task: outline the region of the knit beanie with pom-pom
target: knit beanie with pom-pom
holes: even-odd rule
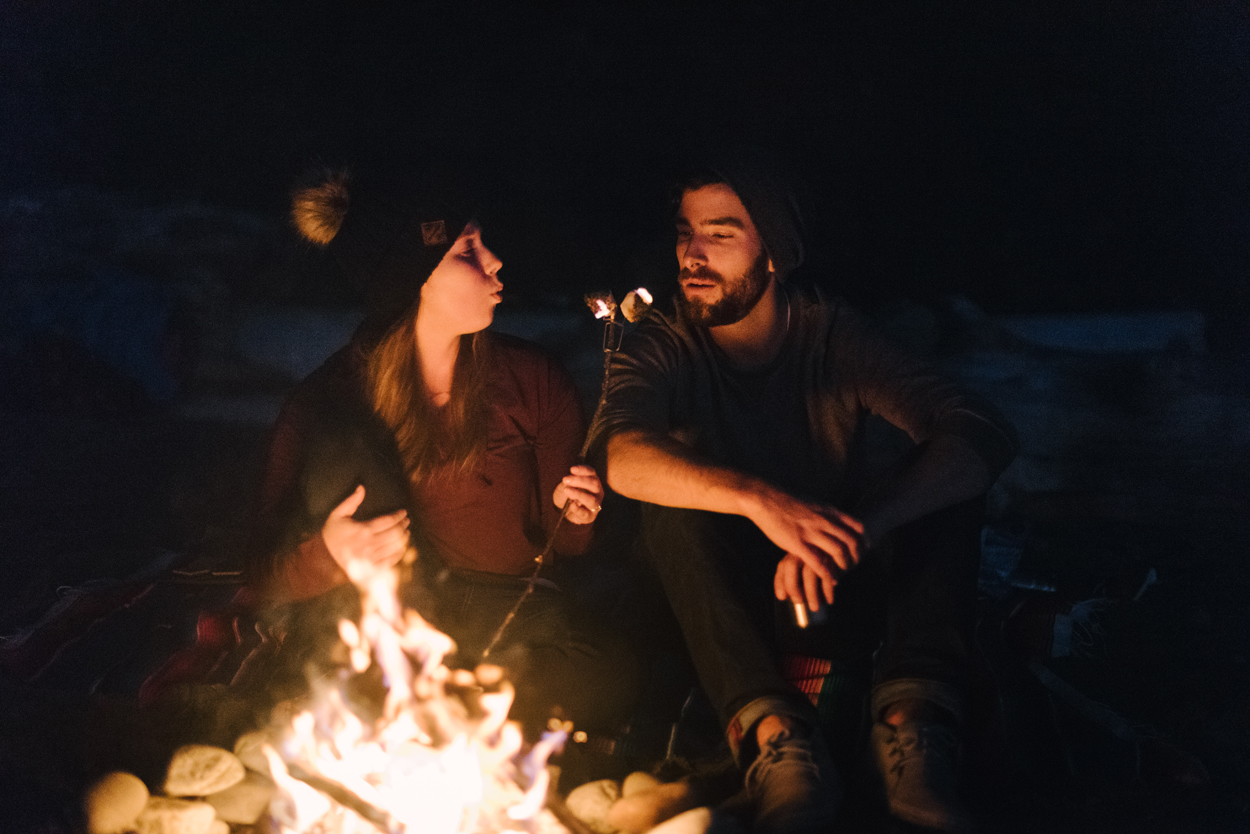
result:
[[[357,335],[377,338],[413,309],[423,284],[473,216],[460,201],[435,198],[430,189],[417,186],[404,187],[393,177],[382,183],[369,181],[342,171],[319,171],[306,178],[308,184],[297,187],[292,196],[292,221],[302,237],[325,248],[345,277],[363,297],[367,315]]]

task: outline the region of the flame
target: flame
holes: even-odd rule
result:
[[[547,757],[563,744],[568,728],[549,733],[518,763],[523,740],[519,726],[506,720],[514,693],[498,667],[483,666],[474,672],[447,669],[442,660],[455,648],[452,640],[398,601],[398,571],[358,561],[348,566],[348,575],[362,594],[362,622],[340,621],[339,634],[349,651],[350,665],[332,685],[315,694],[308,706],[295,714],[277,746],[264,747],[277,789],[269,810],[275,830],[284,834],[376,834],[492,834],[515,831],[564,832],[544,805],[548,787]],[[367,721],[350,705],[345,686],[354,673],[363,673],[376,663],[387,690],[378,718]]]
[[[653,302],[653,298],[649,291],[644,287],[637,287],[634,291],[647,305],[651,305]]]
[[[614,319],[617,311],[617,304],[611,292],[605,291],[586,295],[585,300],[596,319]]]

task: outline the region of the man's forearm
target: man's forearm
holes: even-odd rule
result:
[[[805,502],[758,478],[697,460],[687,447],[666,436],[642,431],[626,431],[614,436],[607,445],[607,481],[612,488],[626,497],[666,506],[745,516],[784,553],[796,556],[832,589],[835,570],[849,570],[860,558],[862,524],[834,507]]]
[[[626,497],[659,505],[739,515],[750,516],[758,495],[770,487],[759,480],[735,471],[697,460],[686,446],[666,435],[638,430],[627,430],[612,437],[607,444],[606,480],[613,490]]]
[[[987,491],[993,482],[985,462],[966,442],[954,437],[939,437],[930,442],[921,455],[878,496],[863,508],[860,516],[864,524],[867,541],[871,545],[901,526],[936,511],[973,498]]]

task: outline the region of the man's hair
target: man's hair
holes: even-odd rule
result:
[[[721,184],[728,184],[723,176],[712,168],[704,167],[686,170],[674,179],[670,195],[672,211],[675,217],[679,210],[684,194],[710,185]]]
[[[723,184],[731,188],[743,204],[756,228],[780,280],[784,280],[791,271],[802,264],[804,257],[802,234],[803,223],[796,200],[776,162],[762,152],[746,147],[712,153],[707,160],[676,178],[672,195],[674,216],[678,213],[684,193],[714,184]]]

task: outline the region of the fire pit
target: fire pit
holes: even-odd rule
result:
[[[409,834],[435,834],[568,831],[545,806],[549,785],[546,758],[561,746],[570,727],[558,724],[524,755],[521,728],[506,719],[514,695],[500,668],[484,664],[474,671],[449,669],[442,661],[455,648],[450,638],[398,602],[399,571],[358,562],[349,566],[349,575],[362,596],[361,622],[345,619],[338,623],[347,663],[304,698],[278,706],[269,729],[241,738],[235,752],[200,746],[180,750],[172,760],[163,795],[137,799],[134,786],[120,803],[141,810],[128,821],[118,821],[118,805],[97,788],[87,796],[88,829],[96,833],[136,830],[144,834],[208,834],[227,831],[227,823],[257,825],[260,830],[285,834]],[[270,799],[252,821],[220,812],[221,796],[246,782],[251,781],[250,797],[261,791]],[[114,775],[108,785],[134,785]]]

